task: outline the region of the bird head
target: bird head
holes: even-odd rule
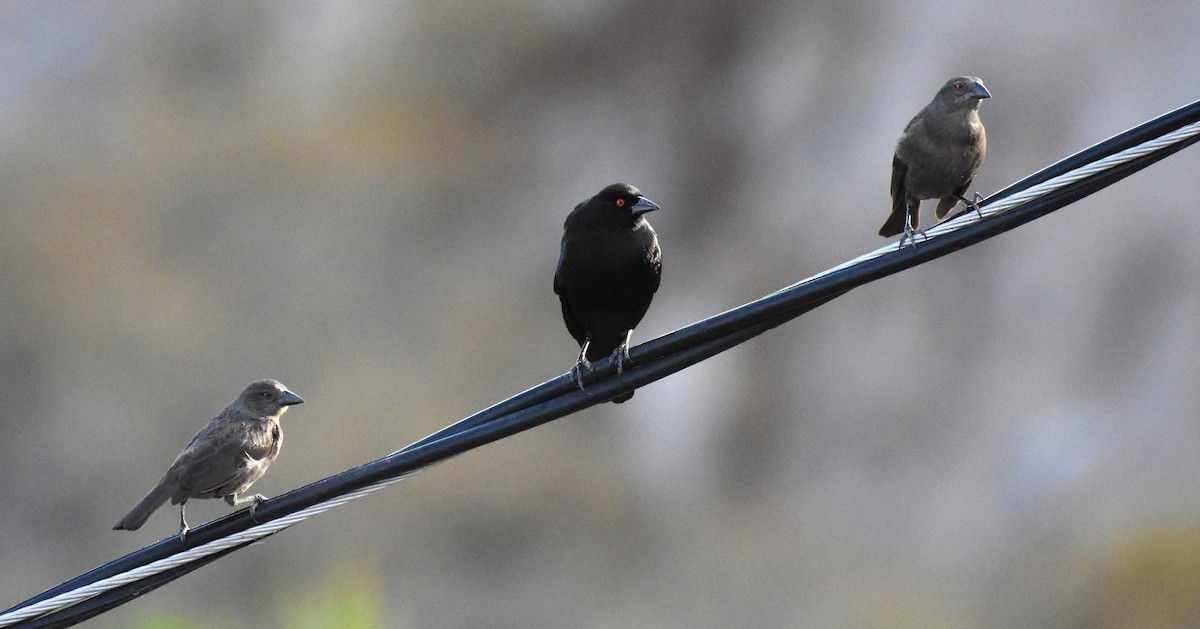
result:
[[[242,393],[239,399],[246,408],[258,415],[265,417],[276,417],[282,415],[289,406],[303,403],[303,399],[298,396],[277,380],[265,379],[256,382],[248,386]]]
[[[645,213],[661,209],[657,204],[642,195],[638,189],[627,184],[618,183],[607,186],[589,201],[600,204],[606,210],[625,214],[635,219]]]
[[[978,107],[981,100],[992,97],[990,93],[978,77],[961,76],[949,79],[939,92],[938,99],[953,108],[968,107],[973,109]]]

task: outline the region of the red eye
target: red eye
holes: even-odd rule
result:
[[[955,89],[958,91],[963,91],[966,87],[963,82],[959,82],[955,84]]]
[[[624,199],[617,199],[615,203],[618,207],[624,207],[626,203]]]

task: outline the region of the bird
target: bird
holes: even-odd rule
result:
[[[591,362],[609,354],[613,357],[618,375],[623,373],[625,363],[630,363],[629,344],[633,330],[645,315],[660,284],[662,256],[657,236],[644,214],[662,209],[630,184],[614,183],[577,205],[566,217],[553,286],[561,304],[563,319],[569,333],[579,344],[581,349],[570,376],[583,391],[583,371],[591,369]],[[633,395],[632,391],[612,399],[616,403],[627,402]]]
[[[259,503],[267,499],[259,493],[245,498],[243,493],[261,477],[280,452],[283,438],[279,420],[289,406],[303,403],[303,399],[276,380],[264,379],[251,384],[191,439],[156,486],[123,518],[114,526],[114,530],[137,530],[167,500],[180,505],[180,539],[184,540],[188,529],[184,509],[188,499],[222,498],[233,507],[249,503],[252,517]]]
[[[979,212],[978,196],[972,201],[964,197],[986,154],[986,132],[978,114],[980,101],[992,96],[978,77],[960,76],[947,81],[928,104],[907,124],[897,144],[893,161],[891,183],[892,211],[878,232],[880,236],[889,237],[902,233],[900,247],[909,238],[914,244],[919,222],[919,208],[922,199],[940,199],[934,214],[940,220],[961,200]]]

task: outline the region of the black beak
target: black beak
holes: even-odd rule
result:
[[[631,214],[636,217],[648,212],[661,209],[656,203],[645,197],[639,196],[636,204],[630,208]]]
[[[986,99],[992,96],[982,82],[976,82],[975,86],[970,90],[969,94],[979,99]]]
[[[283,395],[278,402],[281,407],[293,405],[301,404],[305,401],[301,397],[290,391],[285,391]]]

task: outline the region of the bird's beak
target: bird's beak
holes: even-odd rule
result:
[[[639,196],[636,204],[630,208],[631,214],[636,217],[648,212],[661,209],[656,203],[645,197]]]
[[[301,404],[305,401],[301,397],[290,391],[285,391],[279,402],[280,407]]]
[[[982,82],[977,82],[969,93],[970,94],[979,99],[986,99],[992,96]]]

